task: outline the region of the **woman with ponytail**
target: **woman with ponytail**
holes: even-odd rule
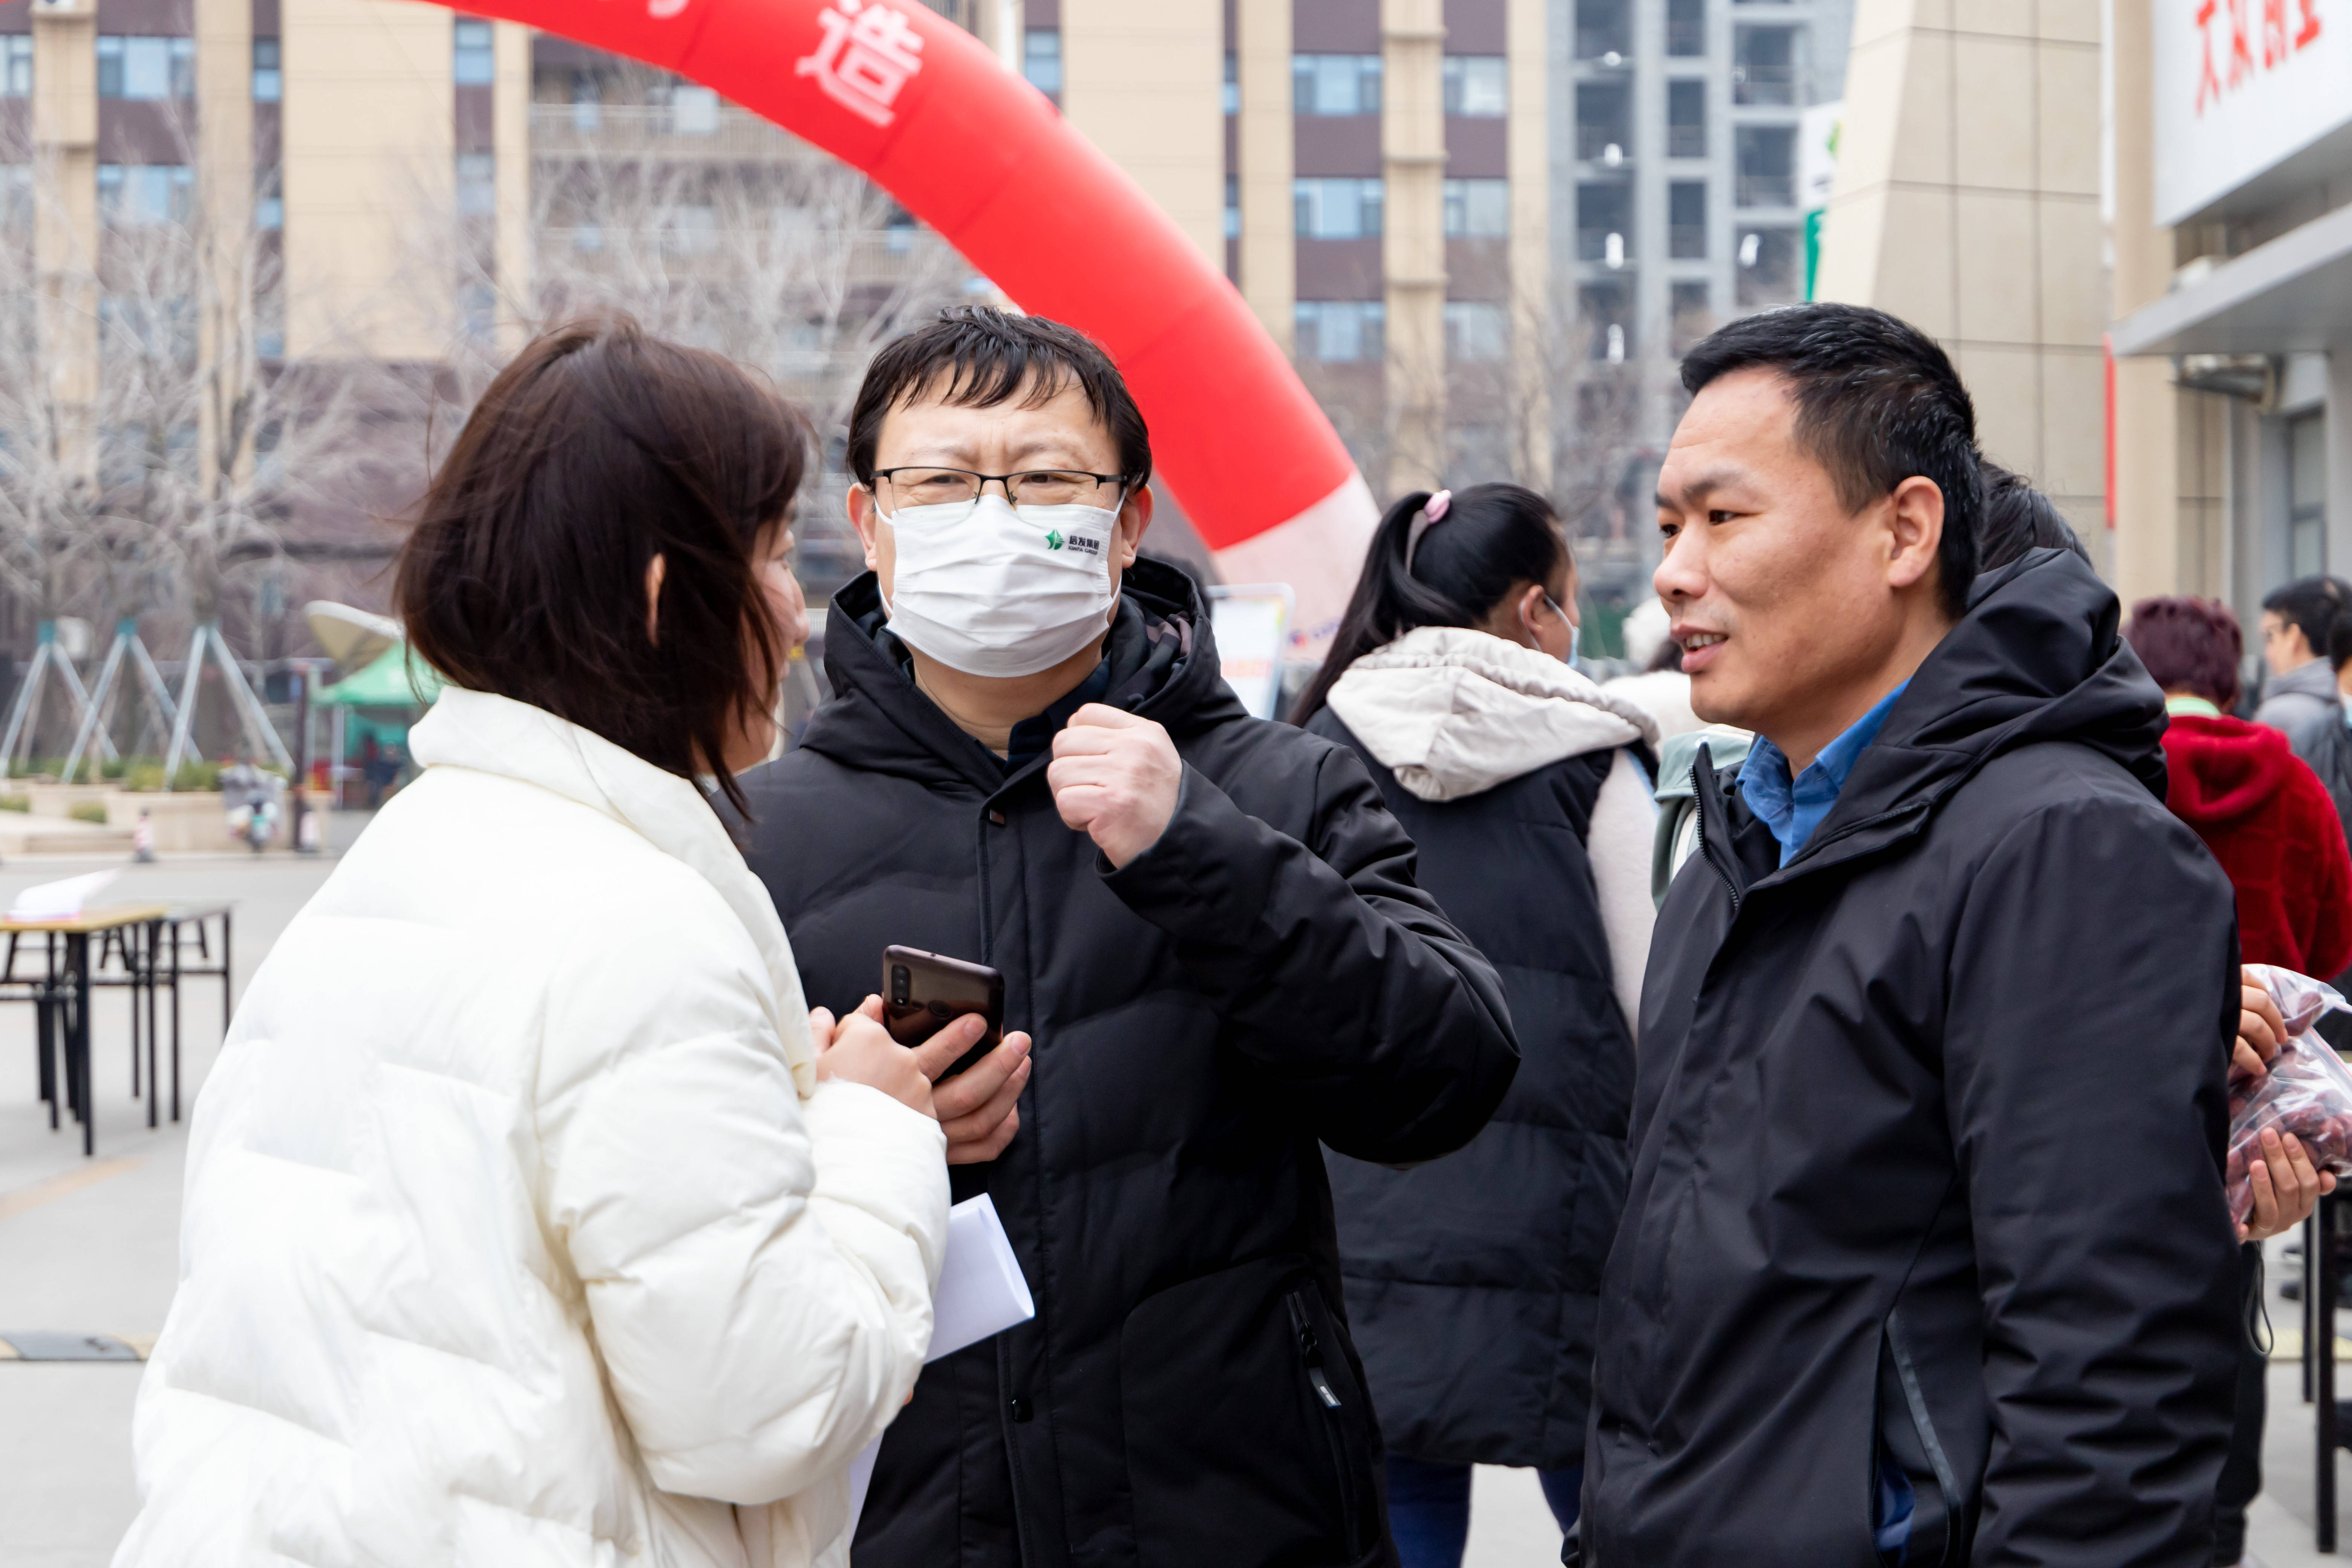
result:
[[[1492,1122],[1458,1153],[1404,1172],[1328,1154],[1349,1313],[1388,1448],[1389,1514],[1403,1568],[1456,1568],[1466,1540],[1472,1464],[1533,1468],[1564,1531],[1579,1509],[1597,1289],[1622,1198],[1638,989],[1650,940],[1654,720],[1575,671],[1577,573],[1558,519],[1542,497],[1510,483],[1405,496],[1385,514],[1328,659],[1301,700],[1295,721],[1361,753],[1418,849],[1423,883],[1501,973],[1524,1059]]]

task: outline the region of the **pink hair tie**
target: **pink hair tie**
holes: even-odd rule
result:
[[[1451,490],[1439,490],[1425,502],[1410,525],[1404,554],[1404,569],[1409,576],[1412,572],[1413,557],[1423,535],[1433,525],[1444,518],[1450,509]]]

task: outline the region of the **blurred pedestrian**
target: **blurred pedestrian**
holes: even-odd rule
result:
[[[2070,552],[2036,550],[1980,580],[1975,569],[1982,501],[1972,404],[1943,349],[1886,313],[1812,303],[1759,313],[1718,330],[1682,360],[1687,407],[1656,481],[1665,552],[1654,584],[1673,614],[1697,715],[1757,733],[1738,775],[1698,768],[1699,849],[1668,891],[1645,976],[1628,1200],[1602,1287],[1583,1528],[1590,1561],[1649,1568],[2000,1563],[2203,1568],[2232,1404],[2236,1310],[2232,1232],[2222,1188],[2225,1055],[2241,1012],[2230,886],[2195,836],[2163,808],[2162,697],[2117,636],[2114,595]]]
[[[142,1385],[134,1429],[142,1505],[117,1566],[175,1563],[806,1565],[847,1525],[847,1466],[905,1401],[927,1345],[947,1218],[944,1143],[922,1065],[869,1018],[806,1012],[786,937],[696,778],[740,801],[732,771],[764,754],[797,591],[782,563],[809,440],[802,419],[723,358],[647,337],[625,321],[561,328],[529,345],[487,388],[425,498],[400,562],[397,597],[415,648],[450,683],[413,734],[425,772],[352,847],[253,980],[194,1116],[178,1289]]]
[[[2280,731],[2228,716],[2237,700],[2242,638],[2235,616],[2217,602],[2189,597],[2157,597],[2137,603],[2124,635],[2167,698],[2168,806],[2200,837],[2232,881],[2242,960],[2330,978],[2352,962],[2352,857],[2328,793]],[[2214,1563],[2235,1564],[2244,1556],[2247,1507],[2261,1489],[2261,1449],[2266,1410],[2267,1355],[2250,1335],[2240,1340],[2235,1425],[2217,1493]],[[2277,1207],[2276,1186],[2290,1185],[2288,1219],[2268,1221],[2263,1233],[2274,1234],[2310,1211],[2300,1188],[2309,1186],[2312,1199],[2334,1184],[2314,1169],[2299,1141],[2288,1136],[2272,1161],[2260,1163],[2266,1207]],[[2242,1226],[2242,1290],[2258,1297],[2263,1276],[2257,1236]]]
[[[1500,974],[1523,1059],[1495,1118],[1458,1153],[1406,1170],[1328,1154],[1349,1321],[1387,1445],[1388,1514],[1403,1568],[1457,1568],[1466,1542],[1474,1463],[1533,1468],[1563,1531],[1579,1509],[1597,1289],[1624,1182],[1623,1136],[1634,1069],[1632,1029],[1654,912],[1649,893],[1656,723],[1647,711],[1575,671],[1577,567],[1549,502],[1517,485],[1496,483],[1402,498],[1384,515],[1328,659],[1298,706],[1299,722],[1360,753],[1417,849],[1421,882]]]
[[[960,1194],[992,1195],[1036,1302],[1036,1320],[933,1365],[884,1441],[854,1552],[860,1568],[1036,1568],[1074,1559],[1243,1567],[1393,1562],[1380,1500],[1380,1437],[1348,1334],[1321,1146],[1398,1164],[1435,1158],[1468,1142],[1502,1099],[1517,1065],[1500,982],[1413,878],[1414,848],[1354,753],[1327,740],[1250,717],[1222,677],[1207,605],[1181,571],[1139,556],[1154,506],[1148,428],[1109,355],[1073,329],[1038,318],[967,307],[882,348],[850,414],[848,510],[873,568],[836,594],[825,625],[831,697],[811,718],[801,746],[744,781],[756,817],[750,856],[791,933],[810,995],[848,1003],[871,990],[891,943],[988,964],[1003,976],[1005,1020],[1036,1033],[1034,1057],[1007,1042],[937,1088]]]
[[[2352,605],[2345,584],[2333,577],[2315,575],[2298,579],[2271,591],[2263,600],[2261,620],[2264,661],[2270,674],[2253,719],[2285,732],[2297,753],[2310,763],[2329,725],[2342,725],[2345,708],[2327,656],[2332,624]]]

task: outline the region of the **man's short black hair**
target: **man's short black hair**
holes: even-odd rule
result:
[[[1909,477],[1922,476],[1938,485],[1946,509],[1938,557],[1940,599],[1953,618],[1962,614],[1978,563],[1982,491],[1972,403],[1948,355],[1929,336],[1885,311],[1846,304],[1808,303],[1769,310],[1731,322],[1702,341],[1681,362],[1682,384],[1694,395],[1720,376],[1752,368],[1772,371],[1788,382],[1796,408],[1795,437],[1831,476],[1843,502],[1854,511],[1889,494]]]
[[[2054,548],[2067,551],[2092,565],[2088,551],[2053,502],[2023,477],[1988,460],[1979,463],[1983,495],[1979,533],[1979,575],[2012,563],[2032,549]]]
[[[887,413],[930,394],[954,405],[996,407],[1018,398],[1034,407],[1075,384],[1114,440],[1121,477],[1131,490],[1147,484],[1152,468],[1147,424],[1108,354],[1086,334],[1051,320],[979,306],[948,308],[934,321],[887,344],[870,363],[850,414],[846,463],[860,484],[873,484],[879,432]]]
[[[2315,575],[2295,580],[2272,591],[2262,600],[2262,610],[2280,615],[2286,622],[2301,629],[2315,658],[2328,654],[2331,628],[2336,616],[2352,606],[2352,596],[2342,581],[2325,575]]]

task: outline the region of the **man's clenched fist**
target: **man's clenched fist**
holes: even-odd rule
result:
[[[1123,867],[1156,842],[1171,819],[1178,800],[1183,764],[1165,730],[1157,723],[1106,705],[1091,702],[1079,709],[1055,738],[1046,777],[1062,820],[1070,827],[1087,832],[1114,867]]]

